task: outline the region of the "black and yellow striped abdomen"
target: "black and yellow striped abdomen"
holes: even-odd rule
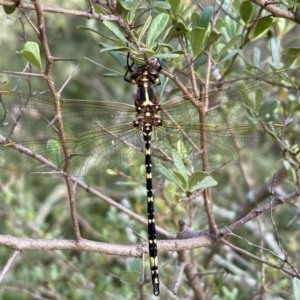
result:
[[[124,80],[137,85],[137,91],[134,100],[137,114],[134,122],[134,126],[141,130],[145,145],[145,160],[146,178],[147,200],[148,228],[148,234],[149,250],[151,274],[153,289],[153,294],[156,296],[160,295],[159,284],[157,244],[154,208],[154,200],[152,188],[152,172],[151,149],[151,136],[153,131],[162,124],[160,117],[160,107],[158,103],[158,98],[154,86],[160,84],[159,77],[159,71],[149,66],[144,66],[137,68],[134,72],[131,68],[132,65],[128,65],[128,71],[131,72],[130,79],[127,79],[125,74]]]
[[[148,236],[149,248],[150,264],[152,281],[153,287],[153,291],[154,295],[159,296],[159,282],[158,267],[157,246],[156,233],[155,222],[154,205],[154,201],[152,189],[152,173],[151,150],[151,143],[150,145],[151,139],[152,127],[150,124],[146,124],[143,131],[143,135],[145,143],[145,160],[146,178],[147,200],[148,227]]]

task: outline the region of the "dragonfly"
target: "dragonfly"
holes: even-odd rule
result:
[[[67,146],[71,154],[71,173],[76,176],[85,176],[102,173],[108,168],[119,168],[127,165],[143,152],[145,156],[149,249],[153,294],[159,296],[159,283],[157,249],[152,181],[152,157],[172,162],[170,154],[173,149],[178,149],[185,163],[195,166],[201,166],[203,154],[208,156],[208,166],[217,166],[225,163],[253,157],[274,149],[274,137],[282,142],[287,123],[286,120],[278,120],[277,110],[281,102],[290,97],[297,99],[299,90],[298,72],[282,70],[247,80],[240,84],[207,92],[208,106],[204,121],[199,119],[199,108],[203,102],[204,91],[193,101],[186,95],[176,96],[165,102],[160,102],[155,87],[160,84],[161,63],[158,67],[146,65],[133,68],[134,64],[129,64],[129,54],[127,60],[127,71],[123,79],[137,87],[133,105],[115,101],[62,99],[61,107]],[[0,90],[0,168],[26,173],[63,172],[64,158],[52,98],[38,95],[29,95],[7,90]],[[205,134],[207,145],[204,152],[201,143],[201,134]]]

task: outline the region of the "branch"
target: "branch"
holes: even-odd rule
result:
[[[271,178],[268,182],[258,189],[253,191],[251,191],[251,194],[246,196],[245,200],[236,213],[235,219],[236,221],[240,219],[250,212],[253,209],[260,203],[270,196],[270,194],[273,182],[273,178]],[[287,173],[286,168],[282,167],[276,172],[275,176],[276,180],[275,188],[280,185],[287,176]]]
[[[299,24],[300,24],[300,22],[296,17],[294,13],[290,10],[285,10],[278,7],[277,5],[269,3],[265,0],[251,0],[251,1],[264,9],[271,13],[273,17],[279,17],[287,19],[295,22]]]
[[[270,266],[276,269],[278,269],[282,271],[284,273],[293,277],[300,278],[299,273],[295,272],[292,271],[282,267],[270,262],[263,259],[257,256],[256,256],[249,252],[232,244],[223,238],[219,240],[224,244],[239,252],[244,254],[260,262]]]
[[[88,12],[75,10],[65,9],[56,7],[40,6],[40,8],[43,12],[50,13],[55,13],[60,14],[71,15],[88,18],[89,19],[94,19],[103,21],[107,21],[116,22],[125,32],[124,34],[130,42],[132,42],[142,48],[146,46],[143,43],[139,42],[132,32],[130,27],[122,17],[118,15],[113,13],[109,15],[99,14],[95,13],[93,9]],[[21,2],[18,8],[30,10],[36,10],[35,6],[31,4]],[[0,0],[0,6],[16,6],[15,1],[4,0]]]
[[[118,20],[118,16],[114,15],[106,15],[94,13],[75,10],[65,9],[57,7],[41,6],[41,8],[43,12],[50,13],[54,13],[61,14],[78,16],[85,17],[91,19],[98,19],[102,21],[106,20],[109,21],[116,21]],[[18,8],[30,10],[36,10],[34,5],[32,4],[21,2],[18,6]],[[4,0],[0,0],[0,5],[3,6],[16,6],[16,4],[14,1]]]
[[[96,196],[111,205],[118,209],[119,211],[124,213],[142,223],[146,225],[148,224],[148,220],[145,218],[127,208],[121,204],[115,201],[82,181],[80,181],[76,176],[70,176],[73,183],[79,186],[89,193]],[[45,172],[40,174],[47,175],[59,175],[63,176],[66,174],[59,169],[51,161],[27,148],[21,145],[17,144],[12,144],[14,145],[8,146],[14,148],[18,151],[40,162],[41,164],[46,166],[54,172]],[[169,234],[171,233],[158,226],[156,228],[157,232],[167,237],[167,238],[174,239],[176,235]],[[6,144],[6,138],[0,134],[0,144]],[[187,237],[191,239],[191,236]],[[198,236],[200,235],[195,235]]]
[[[16,250],[14,250],[13,254],[11,256],[8,260],[6,264],[2,270],[2,272],[0,274],[0,283],[1,283],[5,275],[8,271],[12,264],[15,260],[17,256],[20,252]]]
[[[269,211],[279,205],[289,202],[294,199],[300,196],[300,190],[297,190],[297,191],[290,194],[284,197],[275,197],[269,202],[263,206],[259,208],[253,210],[244,217],[236,222],[227,227],[220,230],[220,236],[223,236],[228,234],[242,226],[246,223],[253,219],[257,218],[257,217],[265,212]]]
[[[45,79],[52,95],[54,101],[55,113],[55,117],[57,121],[58,127],[59,136],[62,146],[65,158],[64,175],[68,191],[69,197],[69,203],[72,220],[74,234],[76,242],[79,243],[81,236],[77,215],[75,195],[71,178],[70,171],[71,161],[71,157],[67,146],[66,139],[62,117],[60,100],[60,96],[55,87],[54,81],[52,77],[52,72],[53,58],[48,44],[45,24],[43,14],[43,9],[40,3],[40,0],[34,0],[34,7],[36,11],[38,27],[38,36],[41,42],[42,48],[45,55],[46,61],[46,66],[44,74]]]
[[[74,240],[54,239],[43,239],[21,238],[5,235],[0,235],[0,245],[8,247],[18,251],[53,250],[70,250],[85,251],[105,254],[110,255],[115,255],[137,257],[141,257],[145,254],[148,254],[148,245],[146,242],[141,244],[131,245],[126,245],[112,244],[93,241],[85,239],[81,239],[79,243],[75,242]],[[182,240],[157,240],[159,252],[187,250],[209,246],[216,240],[208,235],[203,235],[197,238]]]

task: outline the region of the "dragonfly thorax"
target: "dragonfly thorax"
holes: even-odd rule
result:
[[[148,86],[155,85],[157,85],[159,82],[159,73],[155,68],[148,66],[141,66],[131,73],[130,78],[130,82],[133,84],[135,84],[142,87],[144,86],[144,83],[148,83]]]
[[[162,121],[160,117],[160,105],[149,105],[145,106],[141,105],[137,109],[136,121],[134,121],[134,126],[137,127],[142,130],[146,125],[151,127],[154,128],[158,127],[162,125]]]

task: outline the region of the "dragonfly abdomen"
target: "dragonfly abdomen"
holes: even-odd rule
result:
[[[154,200],[152,188],[152,173],[151,150],[151,136],[156,127],[162,126],[162,121],[160,117],[160,106],[158,103],[158,98],[154,86],[160,84],[159,77],[159,72],[161,68],[157,70],[149,66],[142,66],[133,71],[131,67],[133,64],[129,65],[127,61],[128,70],[125,75],[124,79],[129,82],[137,85],[137,89],[134,100],[137,114],[136,119],[133,123],[135,127],[139,128],[142,132],[145,145],[145,159],[146,179],[147,201],[148,227],[148,235],[149,251],[151,275],[153,288],[153,294],[156,296],[160,295],[159,286],[158,261],[156,232],[154,210]],[[128,80],[126,76],[129,71],[131,73]]]
[[[152,127],[150,124],[146,124],[143,131],[143,136],[145,143],[145,158],[146,180],[147,198],[148,206],[147,204],[148,224],[148,233],[149,251],[151,274],[153,287],[153,291],[154,295],[159,296],[159,286],[158,263],[157,248],[156,229],[155,224],[154,205],[154,201],[152,189],[152,172],[151,149],[151,139]]]

